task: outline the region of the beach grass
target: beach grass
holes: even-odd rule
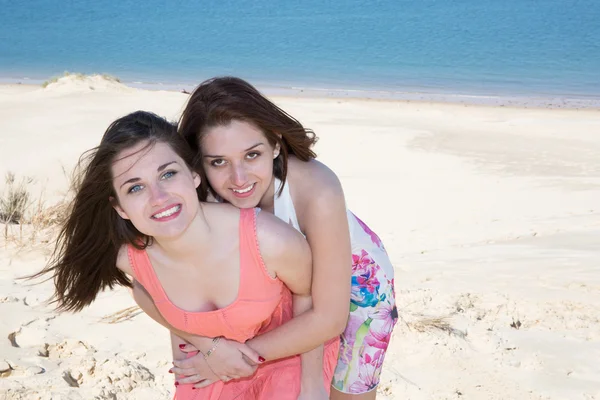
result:
[[[6,187],[0,198],[0,222],[7,224],[19,224],[24,217],[26,209],[28,208],[30,200],[30,194],[26,186],[33,181],[28,177],[24,177],[20,180],[17,180],[15,174],[9,170],[5,176],[5,183]]]
[[[20,249],[42,243],[46,244],[51,242],[51,238],[55,235],[58,226],[62,224],[67,215],[69,202],[66,194],[56,203],[50,205],[46,203],[44,191],[38,196],[32,196],[31,186],[34,182],[33,178],[25,176],[19,178],[10,170],[5,177],[5,188],[0,194],[0,224],[4,224],[3,235],[5,245],[11,243]]]

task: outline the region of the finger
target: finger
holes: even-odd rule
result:
[[[249,359],[256,364],[260,364],[266,361],[263,357],[258,354],[257,352],[247,345],[245,344],[241,344],[239,348],[240,352],[241,352]]]
[[[231,380],[231,378],[227,376],[220,376],[220,380],[224,382],[227,382]]]
[[[185,369],[189,369],[194,367],[194,357],[190,357],[192,358],[188,358],[180,360],[174,360],[173,363],[174,367],[179,368]]]
[[[194,345],[188,344],[179,344],[179,348],[181,352],[187,353],[194,352],[198,352],[198,349],[193,346]]]
[[[206,379],[194,385],[193,388],[197,389],[202,388],[208,386],[213,383],[214,383],[213,381],[209,379]]]
[[[186,376],[184,377],[195,375],[196,373],[196,369],[192,368],[184,368],[172,367],[168,372],[173,373],[179,376]]]
[[[194,375],[182,378],[178,378],[177,381],[181,384],[195,384],[200,382],[204,380],[203,378],[196,374],[194,374]]]

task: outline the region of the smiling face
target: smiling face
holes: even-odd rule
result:
[[[273,169],[273,161],[279,154],[279,147],[273,147],[259,128],[246,122],[234,120],[227,124],[208,129],[204,135],[201,143],[203,158],[203,165],[208,181],[213,189],[221,198],[239,208],[249,208],[256,207],[267,193],[272,193],[272,184],[274,180]]]
[[[199,202],[195,189],[200,183],[200,178],[197,174],[190,171],[186,164],[168,144],[160,142],[151,145],[145,141],[120,152],[112,166],[113,186],[117,199],[113,207],[123,219],[128,219],[143,234],[157,238],[174,238],[182,234],[189,226],[199,209]]]

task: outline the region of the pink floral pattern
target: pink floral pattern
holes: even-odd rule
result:
[[[377,277],[377,274],[380,268],[368,254],[365,250],[362,250],[360,255],[353,254],[353,268],[351,292],[351,303],[361,307],[372,307],[380,302],[379,291],[380,283]]]
[[[386,276],[386,270],[377,263],[375,259],[389,263],[388,271],[393,269],[383,246],[378,236],[367,227],[363,222],[356,218],[364,233],[360,239],[370,241],[364,248],[353,252],[352,258],[353,262],[352,287],[349,322],[341,338],[340,352],[332,384],[338,390],[342,392],[356,394],[364,393],[375,389],[379,383],[380,376],[385,356],[398,315],[395,300],[394,282],[393,277]]]
[[[355,381],[350,387],[350,393],[364,393],[369,391],[375,389],[379,382],[379,374],[376,372],[381,369],[383,363],[384,355],[383,350],[379,350],[372,355],[366,354],[359,360],[359,370],[358,374],[359,380]]]
[[[384,245],[383,244],[381,240],[376,233],[371,230],[363,221],[359,219],[356,215],[352,214],[365,233],[369,236],[372,242],[373,243],[382,250],[385,251]]]

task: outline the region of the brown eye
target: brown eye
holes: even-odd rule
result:
[[[247,154],[246,157],[251,160],[256,158],[261,155],[260,154],[259,152],[251,152]]]
[[[221,159],[216,159],[210,162],[211,166],[217,167],[222,166],[225,164],[225,160]]]

